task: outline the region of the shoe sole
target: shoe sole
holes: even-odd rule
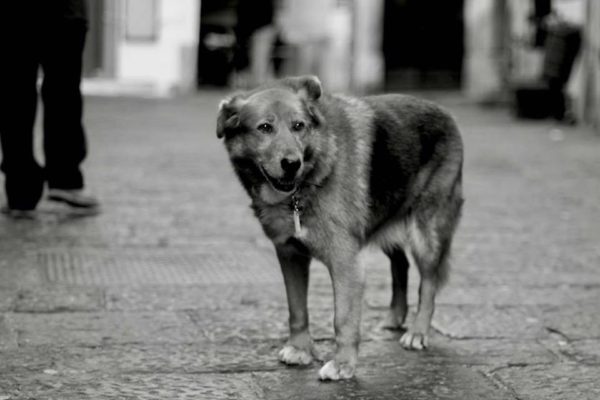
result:
[[[37,218],[37,215],[35,211],[14,210],[10,210],[2,209],[0,212],[8,217],[13,219],[28,220],[33,220]]]
[[[90,210],[94,210],[99,208],[99,205],[96,204],[92,205],[88,204],[84,204],[74,201],[68,199],[60,196],[49,195],[47,198],[51,201],[64,203],[72,207],[80,209]]]

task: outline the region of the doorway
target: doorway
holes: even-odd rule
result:
[[[385,81],[387,90],[459,89],[461,85],[462,70],[464,51],[464,19],[463,14],[464,0],[385,0],[383,51],[385,62]]]

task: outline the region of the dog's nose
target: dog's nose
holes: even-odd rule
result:
[[[299,159],[283,158],[281,161],[281,166],[283,170],[286,175],[295,175],[298,170],[300,169],[301,165],[301,160]]]

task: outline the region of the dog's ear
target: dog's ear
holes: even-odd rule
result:
[[[295,90],[298,94],[310,100],[314,101],[320,98],[322,94],[322,85],[318,77],[311,75],[304,76],[294,77],[284,79],[283,83]]]
[[[227,132],[234,131],[240,127],[239,111],[243,101],[240,95],[237,95],[220,101],[218,108],[217,125],[217,138],[223,138]]]
[[[319,109],[316,104],[308,102],[305,103],[305,107],[306,112],[310,118],[313,127],[320,127],[324,122],[324,117],[320,110]]]
[[[305,103],[306,110],[311,119],[314,127],[319,126],[323,123],[324,119],[315,102],[322,96],[322,86],[319,78],[313,75],[307,75],[305,76],[293,77],[284,79],[283,82],[286,86],[290,87],[302,97],[307,100]]]

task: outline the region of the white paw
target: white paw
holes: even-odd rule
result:
[[[346,363],[339,363],[334,360],[329,360],[319,371],[319,379],[324,380],[332,380],[349,379],[354,376],[355,368],[354,366]]]
[[[288,365],[309,365],[313,360],[312,354],[308,351],[301,349],[295,347],[290,345],[285,345],[279,352],[278,357],[280,361]]]
[[[428,347],[428,338],[426,334],[418,332],[414,332],[409,330],[404,333],[400,339],[400,343],[403,348],[410,350],[422,350]]]

